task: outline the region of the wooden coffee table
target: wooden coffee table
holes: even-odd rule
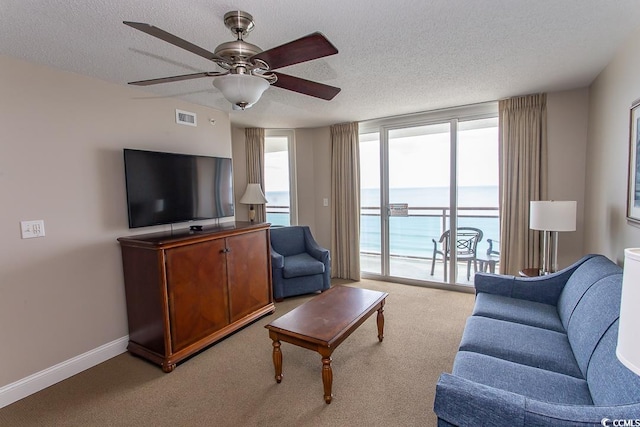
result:
[[[282,379],[282,363],[281,340],[304,348],[316,351],[322,356],[322,377],[324,389],[324,399],[327,404],[331,403],[333,375],[331,365],[331,355],[336,348],[374,312],[377,311],[378,338],[381,343],[383,339],[384,320],[383,309],[388,293],[346,286],[335,286],[296,308],[265,326],[269,331],[269,335],[273,342],[273,359],[275,370],[275,378],[278,384]]]

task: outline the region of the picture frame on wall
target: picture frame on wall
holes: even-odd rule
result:
[[[627,217],[627,220],[640,225],[640,135],[639,131],[640,127],[640,98],[632,103],[630,110],[629,165],[628,178]]]

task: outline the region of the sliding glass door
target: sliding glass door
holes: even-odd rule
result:
[[[387,256],[389,266],[388,271],[390,276],[425,280],[430,279],[423,274],[430,268],[429,262],[433,249],[431,244],[433,239],[438,239],[444,226],[445,215],[450,203],[450,123],[441,123],[420,126],[391,129],[387,131],[386,157],[388,165],[387,184],[388,202],[387,202],[389,249]]]
[[[382,251],[384,234],[382,230],[381,188],[380,135],[378,131],[359,135],[361,186],[360,247],[361,271],[378,275],[382,275]]]
[[[429,123],[387,125],[365,128],[360,137],[361,171],[361,265],[363,275],[381,276],[410,281],[425,281],[467,285],[472,283],[474,271],[490,266],[487,258],[488,238],[492,241],[496,251],[499,246],[498,190],[498,154],[497,119],[494,112],[484,116],[469,118],[455,118]],[[470,256],[464,245],[472,245]],[[491,267],[496,267],[496,262],[492,260]]]

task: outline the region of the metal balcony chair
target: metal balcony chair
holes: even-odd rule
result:
[[[500,260],[499,241],[491,239],[487,239],[488,247],[485,255],[478,256],[477,259],[479,270],[483,272],[495,273],[496,267]]]
[[[467,265],[467,280],[470,280],[471,265],[473,264],[474,268],[474,272],[478,271],[477,248],[477,244],[482,240],[483,232],[479,229],[471,227],[457,227],[455,247],[457,261],[466,261]],[[447,277],[448,261],[451,255],[451,245],[450,230],[446,230],[441,236],[438,242],[433,238],[434,249],[432,258],[431,275],[434,276],[435,262],[439,254],[444,264],[444,281],[447,282]],[[438,248],[440,243],[441,249]]]

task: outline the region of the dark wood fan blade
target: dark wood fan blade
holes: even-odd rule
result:
[[[174,45],[181,48],[207,59],[214,61],[222,61],[226,62],[225,58],[220,57],[209,51],[180,38],[150,24],[126,21],[123,21],[124,24]]]
[[[228,73],[226,72],[200,72],[202,73],[197,73],[182,75],[160,78],[138,81],[132,82],[128,84],[140,86],[145,86],[163,83],[173,82],[192,79],[205,77],[209,77],[223,75]]]
[[[253,56],[251,59],[259,59],[267,63],[271,70],[282,68],[291,65],[331,55],[337,54],[338,50],[329,42],[323,34],[317,32],[301,38],[277,47],[267,50]]]
[[[333,99],[342,89],[335,87],[304,79],[276,72],[274,73],[277,77],[277,81],[271,85],[278,87],[303,94],[327,100]]]

